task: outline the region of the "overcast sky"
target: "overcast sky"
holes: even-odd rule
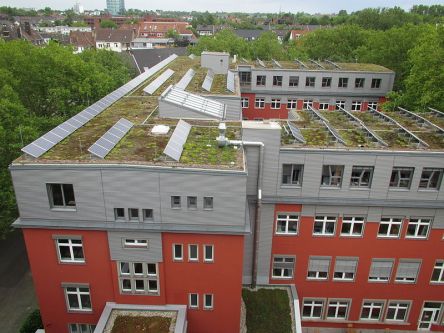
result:
[[[152,10],[156,9],[189,11],[193,10],[200,11],[221,11],[230,12],[234,11],[251,12],[279,12],[279,10],[286,12],[295,12],[302,11],[310,13],[333,13],[338,11],[344,9],[350,12],[369,7],[388,7],[399,6],[407,10],[417,4],[431,5],[436,4],[444,5],[444,0],[424,0],[420,1],[414,0],[338,0],[334,1],[320,0],[303,1],[299,0],[195,0],[191,1],[177,0],[149,1],[145,0],[126,0],[125,3],[126,8],[132,8]],[[73,7],[75,0],[70,1],[50,0],[1,0],[0,5],[40,9],[46,6],[56,9],[65,9]],[[80,0],[81,5],[86,9],[104,9],[106,6],[106,0]]]

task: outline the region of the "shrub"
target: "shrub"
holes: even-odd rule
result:
[[[43,328],[43,324],[41,318],[40,311],[37,309],[30,313],[23,323],[21,328],[20,329],[20,333],[35,333],[36,330],[39,329]]]

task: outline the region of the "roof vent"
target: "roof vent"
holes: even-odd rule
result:
[[[152,128],[151,132],[152,134],[159,135],[164,135],[168,133],[170,128],[169,126],[163,125],[156,125]]]

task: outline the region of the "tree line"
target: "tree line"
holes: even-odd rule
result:
[[[0,237],[5,235],[10,229],[10,224],[18,215],[15,201],[15,197],[8,168],[9,164],[21,154],[21,148],[123,84],[129,80],[136,72],[117,54],[111,51],[97,50],[85,51],[79,55],[73,54],[72,49],[53,43],[43,48],[36,47],[25,41],[2,42],[0,38]]]

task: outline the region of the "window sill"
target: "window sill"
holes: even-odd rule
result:
[[[86,265],[86,261],[63,261],[59,260],[59,264],[64,265],[76,265],[81,266]]]
[[[370,191],[371,188],[369,187],[361,187],[355,186],[357,187],[349,187],[349,190],[356,191]]]
[[[51,211],[58,212],[75,212],[78,210],[75,208],[67,208],[57,207],[53,207],[55,208],[50,208]]]
[[[213,208],[205,208],[202,210],[207,211],[213,211]]]
[[[339,190],[342,188],[339,186],[330,186],[324,185],[319,187],[321,188],[319,189],[324,190]]]
[[[171,207],[171,209],[176,210],[181,210],[181,207]]]
[[[280,187],[284,189],[302,189],[302,185],[292,184],[281,184],[281,186]]]
[[[419,241],[417,240],[421,241],[428,240],[428,237],[411,237],[405,236],[404,239],[407,240],[415,240]]]
[[[351,283],[355,282],[354,278],[353,280],[341,279],[334,279],[334,277],[332,281],[335,282],[342,282]]]
[[[93,310],[91,309],[86,310],[78,309],[68,309],[67,312],[70,313],[93,313]]]
[[[395,192],[406,192],[410,191],[410,188],[393,188],[389,187],[389,193],[390,191]]]
[[[307,277],[306,279],[307,281],[311,281],[324,282],[328,280],[328,278],[311,278]]]
[[[432,193],[437,193],[440,191],[437,189],[418,189],[417,192]]]
[[[356,235],[340,234],[339,236],[343,238],[363,238],[363,234]]]
[[[396,240],[400,239],[400,238],[399,234],[398,236],[377,236],[377,239],[383,239],[392,240]]]
[[[313,237],[322,237],[320,238],[325,237],[335,237],[335,234],[312,234]]]
[[[282,277],[272,276],[271,279],[276,280],[291,280],[294,278],[292,277]]]
[[[296,233],[275,233],[275,236],[280,236],[289,237],[293,237],[299,235]]]

